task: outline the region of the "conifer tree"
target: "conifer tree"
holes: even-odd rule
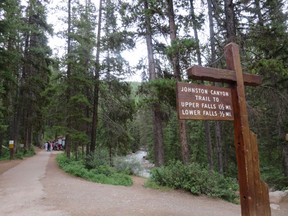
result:
[[[1,110],[0,125],[1,135],[0,145],[4,145],[8,142],[9,139],[15,141],[15,146],[17,146],[18,128],[15,120],[17,119],[18,115],[16,110],[18,99],[18,85],[19,69],[21,66],[21,55],[22,53],[20,43],[21,45],[21,35],[23,35],[23,21],[21,12],[20,7],[20,2],[17,0],[10,1],[1,1],[0,5],[2,18],[0,24],[1,31],[0,40],[1,45],[0,52],[0,81],[1,91],[0,96]]]
[[[43,108],[43,101],[42,94],[44,91],[48,82],[50,58],[51,51],[47,44],[48,42],[46,33],[51,33],[51,29],[46,20],[46,16],[45,5],[38,1],[34,0],[30,0],[26,8],[25,13],[23,33],[23,42],[24,46],[23,55],[23,65],[21,65],[21,72],[19,78],[20,81],[19,86],[19,97],[16,111],[15,128],[15,133],[20,132],[20,140],[24,145],[24,149],[30,149],[34,138],[38,138],[42,132],[43,120],[42,110]],[[38,144],[40,140],[35,139],[36,144]],[[19,138],[15,138],[16,143]],[[18,126],[20,127],[18,131]]]

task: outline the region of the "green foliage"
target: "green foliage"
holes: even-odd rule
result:
[[[196,163],[190,164],[186,166],[179,161],[175,161],[164,167],[158,168],[153,169],[151,179],[159,185],[166,186],[177,189],[183,189],[188,191],[196,195],[204,194],[213,197],[218,197],[226,200],[232,202],[238,202],[238,198],[236,194],[238,187],[237,183],[234,179],[230,178],[226,178],[218,173],[211,172]]]
[[[56,159],[59,166],[66,172],[72,175],[83,178],[89,181],[105,184],[120,185],[129,186],[133,184],[131,177],[125,174],[117,172],[116,170],[109,166],[105,165],[101,165],[94,169],[87,169],[82,161],[78,160],[78,161],[72,159],[68,159],[64,154],[59,154]]]
[[[111,156],[121,154],[119,155],[125,154],[129,151],[129,147],[133,139],[129,133],[129,125],[133,119],[133,116],[135,112],[135,102],[133,98],[131,98],[131,86],[125,82],[121,82],[117,79],[103,82],[101,86],[101,95],[99,111],[99,116],[101,116],[99,120],[98,133],[98,141],[103,147],[108,148],[111,153]]]
[[[1,160],[9,160],[10,159],[9,150],[8,148],[2,148],[2,153],[0,159]]]
[[[185,56],[190,55],[192,51],[196,49],[197,44],[194,39],[189,38],[185,38],[179,39],[179,38],[173,41],[172,42],[171,46],[168,46],[166,49],[166,53],[171,60],[172,58],[172,57],[176,55]]]
[[[162,186],[158,184],[154,181],[150,179],[149,178],[146,182],[145,180],[144,187],[158,190],[163,191],[168,191],[172,189],[166,186]]]
[[[174,112],[171,111],[169,118],[164,129],[164,141],[165,145],[164,147],[165,157],[165,161],[169,162],[170,161],[177,160],[181,160],[181,153],[180,155],[181,150],[179,138],[179,134],[178,125],[179,124],[177,114],[174,110]]]
[[[176,80],[172,79],[157,79],[147,83],[143,83],[139,88],[138,94],[143,95],[142,100],[139,105],[145,105],[150,107],[151,104],[156,103],[160,103],[164,105],[165,104],[176,109]]]
[[[99,150],[97,149],[94,153],[90,153],[90,154],[86,156],[85,161],[85,168],[89,169],[96,169],[101,166],[105,166],[109,165],[109,154],[107,150],[108,149],[99,148]]]
[[[23,159],[27,157],[31,157],[35,155],[36,153],[35,154],[35,149],[33,148],[27,150],[19,148],[18,148],[15,154],[14,155],[14,159]],[[0,160],[10,160],[10,153],[9,148],[3,148],[2,150],[2,154],[0,158]]]
[[[15,158],[22,159],[26,157],[30,157],[36,154],[35,151],[35,149],[33,148],[28,149],[24,149],[18,148],[17,151],[14,156]]]
[[[269,167],[264,167],[261,171],[263,180],[269,185],[269,187],[274,189],[275,190],[287,190],[288,188],[288,177],[283,175],[283,174],[280,169],[278,169],[272,166],[267,166]]]

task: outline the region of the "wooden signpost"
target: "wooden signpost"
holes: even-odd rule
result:
[[[242,216],[271,216],[268,187],[260,178],[257,137],[249,128],[248,115],[247,111],[244,85],[256,86],[261,84],[261,77],[256,75],[247,74],[243,74],[241,65],[238,45],[233,42],[225,46],[224,51],[227,67],[227,69],[222,69],[193,66],[188,69],[188,77],[192,79],[229,83],[231,88],[221,88],[213,86],[196,85],[187,83],[177,83],[177,97],[178,115],[180,119],[216,120],[234,120],[234,140],[236,151],[240,192],[241,210]]]
[[[14,140],[9,140],[9,145],[10,159],[11,161],[14,157]]]

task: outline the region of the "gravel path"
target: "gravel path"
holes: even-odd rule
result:
[[[79,178],[69,176],[58,168],[55,162],[55,153],[41,151],[35,156],[24,161],[0,175],[0,216],[69,216],[177,216],[240,216],[240,206],[225,202],[221,200],[204,197],[196,197],[184,192],[174,191],[160,191],[143,188],[144,179],[136,177],[134,179],[135,184],[131,187],[104,185],[85,181]],[[273,216],[287,216],[286,205],[280,210],[273,210]]]

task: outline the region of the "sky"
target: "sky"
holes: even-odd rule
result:
[[[67,24],[66,24],[61,21],[61,17],[66,17],[67,15],[56,8],[62,6],[67,7],[67,1],[52,0],[48,0],[48,11],[47,22],[53,25],[54,35],[52,36],[49,35],[49,44],[53,51],[53,55],[61,57],[65,52],[66,40],[62,38],[58,37],[56,33],[62,30],[67,28]],[[141,58],[147,58],[147,50],[144,39],[143,39],[136,42],[136,48],[133,50],[123,52],[123,57],[129,62],[131,66],[135,66]],[[139,72],[125,80],[129,81],[134,81],[141,82],[141,72]],[[196,5],[195,9],[202,10],[200,3],[200,0],[196,0]],[[96,6],[98,9],[99,0],[91,0]],[[28,1],[29,0],[21,0],[21,4],[26,6]],[[200,33],[202,38],[207,38],[207,34],[203,33]],[[79,0],[80,2],[84,3],[88,0]]]
[[[50,0],[48,6],[48,10],[49,10],[47,18],[48,23],[53,25],[54,31],[55,33],[62,30],[67,28],[66,24],[61,21],[60,16],[65,17],[68,15],[55,8],[61,6],[67,7],[67,1]],[[123,52],[123,57],[129,62],[131,66],[135,66],[141,58],[147,58],[147,50],[144,39],[136,42],[136,48],[133,50]],[[53,55],[57,56],[61,56],[65,53],[66,40],[61,38],[54,34],[54,36],[49,36],[49,44],[53,51]],[[141,82],[141,72],[139,72],[125,80],[129,81],[134,81]],[[199,10],[203,10],[200,4],[200,0],[194,1],[197,3],[195,9],[199,11]],[[208,38],[208,33],[203,32],[199,34],[201,38]],[[90,0],[93,1],[98,9],[99,0]],[[78,0],[81,2],[85,3],[85,0]],[[26,1],[28,0],[21,0]]]
[[[63,30],[63,28],[67,28],[66,24],[64,24],[59,20],[62,16],[66,17],[65,16],[67,15],[62,12],[58,12],[60,11],[54,8],[57,6],[62,6],[60,5],[66,6],[67,4],[66,0],[65,2],[57,0],[50,0],[50,4],[48,6],[48,11],[49,9],[47,20],[48,23],[53,25],[54,31],[55,33],[59,31]],[[145,45],[145,44],[137,42],[136,48],[135,49],[131,51],[127,51],[123,52],[123,57],[129,62],[131,66],[135,66],[141,58],[145,58],[147,51]],[[66,40],[59,37],[55,34],[53,36],[49,36],[49,44],[53,51],[53,55],[57,56],[61,56],[65,53]],[[141,72],[139,72],[127,78],[126,81],[134,81],[141,82]],[[96,5],[97,8],[99,4],[99,0],[92,0]],[[80,2],[85,2],[85,0],[80,0]]]
[[[65,16],[67,15],[60,12],[54,7],[58,6],[62,6],[60,5],[66,6],[68,1],[50,0],[48,6],[49,11],[48,14],[48,23],[53,25],[54,30],[55,34],[56,32],[62,30],[65,28],[67,28],[65,23],[64,25],[59,19],[61,16]],[[123,53],[123,55],[129,62],[132,66],[136,65],[141,58],[145,58],[147,55],[147,50],[143,40],[142,43],[137,43],[137,48],[136,48],[132,51],[127,51]],[[56,34],[53,35],[55,36],[49,37],[49,44],[51,47],[53,51],[53,55],[59,56],[63,55],[63,54],[65,50],[66,40],[59,38]],[[141,81],[141,75],[138,73],[133,76],[128,78],[127,80],[130,81]],[[207,31],[204,30],[200,35],[201,38],[206,38],[203,40],[208,40],[208,35]],[[197,3],[195,9],[202,10],[200,3],[199,4],[200,0],[196,0],[195,2]],[[96,8],[99,4],[99,0],[90,0],[96,4]],[[21,0],[23,5],[26,5],[27,0]],[[286,10],[288,10],[288,3],[284,3],[286,4]],[[78,0],[81,2],[85,2],[85,0]]]

